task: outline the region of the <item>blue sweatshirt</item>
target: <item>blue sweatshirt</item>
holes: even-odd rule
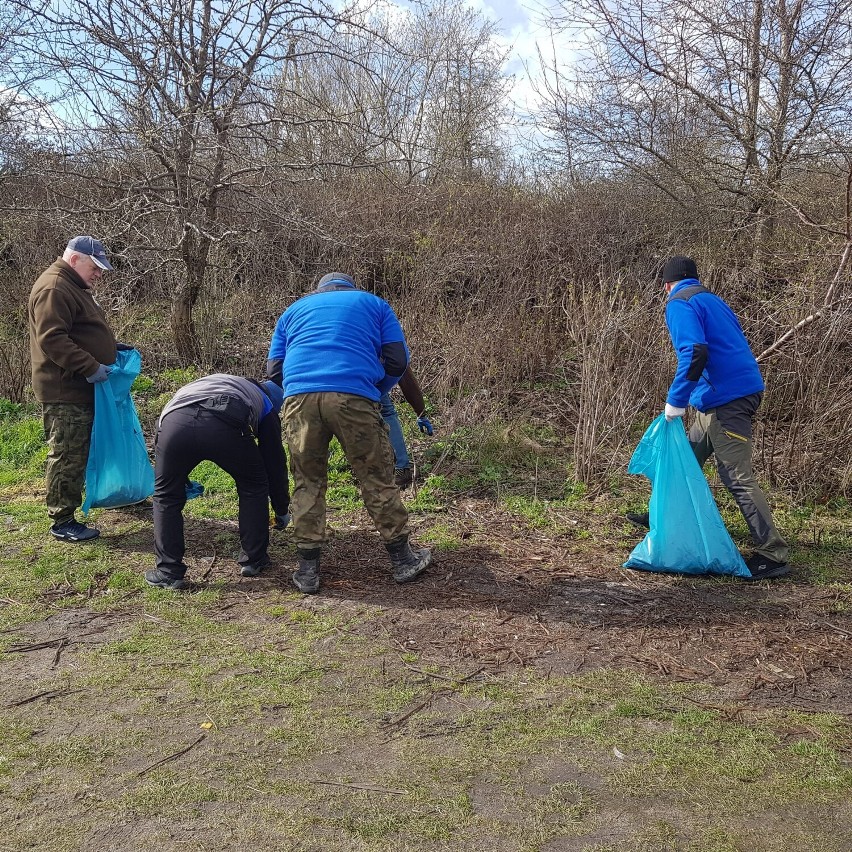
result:
[[[696,279],[686,279],[677,283],[669,295],[666,307],[666,321],[678,362],[676,372],[668,393],[667,403],[684,409],[688,403],[703,412],[739,398],[764,391],[764,384],[759,368],[735,314],[723,299],[703,288],[683,299],[683,290],[700,284]]]
[[[273,333],[268,357],[270,361],[283,359],[283,384],[285,397],[314,392],[337,392],[355,394],[378,402],[387,379],[382,349],[389,344],[401,344],[407,362],[407,351],[401,326],[393,310],[386,301],[375,295],[352,287],[320,290],[303,297],[286,309],[277,322]],[[403,363],[399,375],[406,368]]]

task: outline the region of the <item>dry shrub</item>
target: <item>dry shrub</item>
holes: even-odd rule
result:
[[[835,494],[849,495],[852,491],[852,357],[852,306],[847,304],[829,314],[824,322],[791,340],[764,368],[767,384],[762,429],[757,435],[761,467],[769,479],[799,498],[828,499]]]
[[[562,367],[566,389],[561,418],[563,427],[573,433],[572,452],[576,478],[594,491],[604,486],[615,471],[623,471],[626,459],[636,443],[637,428],[646,422],[645,412],[660,407],[666,391],[658,364],[666,351],[659,332],[662,300],[652,297],[626,299],[620,285],[580,287],[566,294],[563,304],[571,350]]]
[[[664,323],[663,296],[651,277],[661,258],[678,251],[696,255],[706,282],[734,307],[756,352],[766,347],[816,306],[837,262],[830,249],[795,230],[795,222],[781,222],[774,275],[752,273],[736,231],[716,229],[704,210],[684,211],[621,180],[591,182],[581,188],[473,182],[398,187],[363,173],[330,181],[272,185],[224,210],[221,226],[233,235],[215,243],[205,287],[193,314],[199,337],[199,372],[221,370],[255,376],[262,374],[274,322],[287,305],[313,287],[320,275],[337,268],[354,274],[361,285],[387,299],[397,311],[412,349],[414,370],[435,407],[442,428],[527,421],[553,426],[568,445],[573,475],[593,490],[605,487],[613,474],[622,471],[642,430],[662,408],[675,365]],[[849,425],[851,361],[848,306],[805,330],[765,366],[768,387],[758,433],[757,468],[777,485],[799,495],[850,494]],[[99,293],[121,338],[141,347],[148,376],[182,366],[170,329],[169,300],[184,280],[182,266],[149,247],[167,244],[173,225],[151,218],[144,238],[123,248],[119,272],[105,278]],[[9,366],[0,365],[0,394],[19,395],[26,331],[16,316],[36,275],[51,261],[67,236],[68,220],[60,226],[35,217],[7,231],[14,251],[39,251],[18,261],[13,293],[9,275],[3,278],[2,328],[11,329]],[[98,221],[81,229],[120,233],[121,222]]]

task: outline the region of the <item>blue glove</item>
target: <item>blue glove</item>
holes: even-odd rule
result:
[[[276,514],[274,517],[273,529],[280,530],[285,530],[291,521],[291,516],[289,512],[282,515]]]
[[[431,436],[433,435],[433,428],[431,423],[427,416],[423,415],[417,418],[417,423],[418,427],[421,433]]]
[[[96,372],[91,376],[87,377],[86,381],[92,384],[106,382],[109,376],[112,371],[113,367],[102,364],[100,364]]]

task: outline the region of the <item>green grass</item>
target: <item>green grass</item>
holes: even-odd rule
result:
[[[140,574],[152,565],[150,516],[133,512],[92,514],[108,530],[101,541],[79,548],[51,540],[39,490],[43,452],[33,412],[21,409],[2,420],[5,471],[0,537],[4,557],[0,583],[0,812],[5,828],[0,848],[42,848],[53,852],[122,843],[122,826],[133,825],[150,848],[188,840],[187,848],[463,852],[491,849],[534,852],[565,846],[611,852],[809,849],[842,852],[852,839],[836,827],[852,798],[852,730],[846,717],[780,709],[748,710],[707,683],[680,683],[618,667],[570,677],[531,667],[489,668],[468,680],[478,664],[464,657],[467,627],[444,637],[457,656],[437,658],[433,649],[413,650],[405,643],[407,621],[428,622],[431,610],[388,601],[377,584],[374,600],[349,599],[345,588],[310,599],[293,592],[284,573],[235,586],[236,574],[217,574],[200,590],[181,596],[144,586]],[[420,482],[409,505],[419,516],[417,536],[450,561],[468,546],[487,547],[494,517],[519,540],[558,540],[575,560],[587,553],[617,566],[637,538],[623,525],[622,512],[641,503],[643,490],[630,477],[592,500],[557,464],[558,441],[547,433],[495,430],[479,450],[454,443],[442,470]],[[779,501],[776,512],[794,547],[794,567],[824,596],[827,618],[852,610],[852,582],[842,556],[851,536],[848,504],[796,508]],[[236,494],[231,478],[207,463],[192,474],[206,485],[205,496],[187,505],[189,519],[210,522],[204,545],[225,556],[236,547]],[[329,499],[331,525],[365,517],[351,473],[336,446],[331,455]],[[453,510],[471,490],[490,499],[488,518]],[[68,634],[77,643],[13,654],[9,648]],[[722,510],[736,539],[746,534],[737,511],[721,497]],[[470,607],[443,593],[437,569],[435,605]],[[16,701],[50,691],[58,694],[14,706]],[[478,612],[470,609],[470,630],[477,630]]]
[[[44,441],[43,427],[34,407],[11,403],[7,400],[0,399],[0,431],[2,435],[0,442],[0,488],[36,478],[40,475],[47,455],[47,447]]]

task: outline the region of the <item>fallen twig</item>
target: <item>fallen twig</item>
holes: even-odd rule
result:
[[[430,677],[450,682],[455,682],[455,678],[438,673],[432,672],[410,665],[404,665],[409,670]]]
[[[433,700],[437,696],[454,691],[456,687],[478,675],[484,671],[485,667],[483,666],[473,672],[455,681],[453,686],[441,687],[429,694],[427,698],[397,718],[387,722],[385,726],[389,728],[399,725],[415,714],[429,705]]]
[[[217,554],[214,549],[214,552],[207,570],[203,573],[201,577],[201,581],[206,580],[210,575],[215,564],[217,560]]]
[[[824,620],[823,624],[846,636],[852,637],[852,632],[839,627],[829,622],[825,621]]]
[[[31,703],[40,699],[49,701],[62,695],[77,693],[83,691],[80,689],[67,689],[50,690],[44,691],[25,699],[19,700],[6,705],[9,708],[21,706]]]
[[[52,668],[55,668],[59,660],[62,651],[67,644],[67,642],[63,640],[58,646],[54,655],[51,665]]]
[[[58,644],[63,645],[68,643],[68,635],[54,639],[27,645],[12,645],[5,649],[5,653],[23,653],[46,648],[51,647]]]
[[[435,696],[445,690],[447,688],[441,688],[432,693],[423,701],[398,718],[385,723],[387,727],[392,727],[400,724],[405,721],[410,717],[430,704]]]
[[[156,768],[185,754],[200,743],[206,738],[206,734],[203,734],[187,747],[164,758],[137,773],[137,777],[140,777]]]

